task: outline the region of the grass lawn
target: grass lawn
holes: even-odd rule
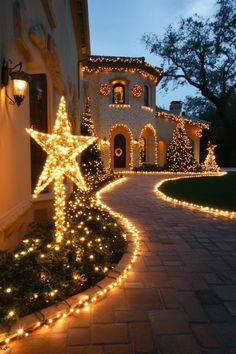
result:
[[[236,173],[231,172],[226,175],[218,177],[205,177],[193,178],[185,179],[187,178],[172,181],[168,181],[162,184],[159,190],[168,196],[184,201],[190,202],[201,205],[208,206],[220,209],[232,211],[236,211]]]

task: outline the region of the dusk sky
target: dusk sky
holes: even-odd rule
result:
[[[144,56],[147,62],[156,66],[160,66],[160,58],[148,52],[141,40],[143,33],[153,33],[162,34],[164,29],[170,24],[177,24],[180,17],[187,17],[197,13],[200,15],[207,16],[211,15],[214,11],[215,0],[161,0],[100,0],[88,0],[89,8],[90,31],[91,47],[91,54],[96,55],[127,56],[135,57]],[[162,91],[158,91],[157,96],[157,104],[162,107],[168,109],[170,101],[175,100],[184,100],[185,95],[190,95],[196,92],[188,86],[174,91],[170,89],[168,93]]]

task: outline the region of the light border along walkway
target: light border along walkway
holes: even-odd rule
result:
[[[118,286],[125,280],[135,261],[139,253],[140,241],[139,231],[137,229],[123,214],[115,212],[109,207],[101,201],[102,194],[109,191],[118,185],[126,181],[128,178],[121,178],[112,182],[96,193],[97,203],[103,209],[108,211],[120,224],[124,229],[124,237],[128,242],[127,250],[123,255],[118,263],[109,272],[106,277],[92,287],[82,292],[72,296],[59,303],[50,306],[44,309],[21,318],[14,324],[8,332],[0,332],[0,351],[6,344],[6,350],[11,347],[7,346],[15,340],[24,338],[30,336],[31,333],[43,326],[49,329],[56,322],[64,319],[73,314],[79,314],[82,309],[86,309],[91,305],[104,299],[108,293]],[[40,313],[44,320],[40,320],[36,315]]]
[[[231,219],[235,219],[236,217],[236,211],[231,211],[218,209],[208,206],[201,205],[184,201],[174,198],[168,196],[162,192],[160,190],[161,185],[166,182],[168,181],[172,181],[180,179],[192,178],[207,177],[222,176],[228,173],[224,172],[219,172],[221,173],[211,174],[193,175],[177,177],[173,178],[168,178],[161,181],[155,186],[154,190],[157,196],[166,201],[175,205],[179,205],[185,208],[198,211],[205,213],[211,214],[218,217],[225,217]]]

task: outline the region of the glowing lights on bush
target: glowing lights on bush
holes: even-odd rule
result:
[[[185,178],[195,178],[199,177],[218,176],[222,176],[226,174],[225,172],[220,172],[216,173],[203,173],[196,175],[188,176],[184,176],[175,178],[171,178],[165,179],[158,183],[155,187],[155,191],[157,195],[157,196],[166,201],[175,205],[179,205],[183,207],[214,215],[215,216],[220,216],[225,217],[231,219],[235,219],[236,217],[236,212],[232,211],[222,210],[207,206],[195,204],[190,202],[182,201],[175,198],[170,197],[166,195],[162,192],[160,190],[161,185],[166,182],[180,179]]]
[[[31,324],[24,325],[24,319],[20,320],[21,325],[19,326],[17,330],[11,330],[7,335],[0,337],[0,345],[5,345],[10,343],[14,339],[28,337],[30,333],[42,326],[49,329],[57,320],[62,320],[72,315],[77,315],[82,311],[88,309],[90,305],[102,300],[109,292],[114,290],[118,286],[127,278],[129,272],[132,268],[134,263],[136,260],[139,253],[140,241],[139,233],[135,226],[126,218],[122,214],[114,212],[113,210],[102,203],[101,198],[102,194],[110,190],[119,184],[123,183],[127,178],[122,178],[111,183],[97,193],[97,199],[96,203],[115,217],[126,230],[126,231],[132,238],[129,246],[130,250],[129,251],[130,259],[129,261],[120,273],[112,273],[111,282],[97,291],[95,287],[91,295],[86,294],[86,292],[91,292],[92,288],[84,293],[78,294],[78,299],[74,296],[65,303],[68,305],[66,310],[56,310],[55,306],[55,312],[48,317],[44,317],[43,312],[42,314],[43,320],[38,320]],[[116,278],[114,280],[114,274],[117,274]],[[124,235],[125,239],[128,236]]]
[[[195,171],[197,168],[198,164],[194,157],[194,153],[193,148],[189,139],[186,132],[184,119],[182,117],[178,122],[173,132],[172,138],[168,146],[166,156],[167,169],[173,172],[182,171],[182,172]]]
[[[56,242],[61,242],[66,231],[65,220],[65,214],[66,192],[64,182],[64,176],[69,177],[80,189],[85,190],[87,189],[85,182],[81,174],[79,166],[76,159],[78,155],[97,139],[93,137],[77,136],[71,134],[71,127],[66,110],[66,104],[65,99],[62,95],[60,102],[59,108],[53,130],[52,134],[41,133],[32,129],[26,129],[30,135],[48,154],[43,170],[40,176],[33,195],[35,199],[43,189],[44,190],[54,179],[54,184],[55,200],[54,204],[55,208],[55,212]]]
[[[214,145],[209,142],[208,141],[208,145],[207,149],[208,153],[203,164],[203,170],[207,172],[219,172],[220,170],[220,169],[215,159],[216,159],[214,152],[214,151],[217,146],[218,145]]]

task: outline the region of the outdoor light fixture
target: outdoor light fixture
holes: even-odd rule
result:
[[[110,145],[110,142],[104,137],[102,140],[102,144],[105,145]]]
[[[14,99],[12,99],[8,94],[6,89],[6,95],[10,101],[10,104],[14,105],[16,103],[19,107],[20,105],[24,99],[25,94],[29,83],[31,79],[31,76],[25,72],[21,70],[22,68],[22,63],[20,62],[14,66],[12,67],[8,66],[13,62],[10,60],[6,61],[4,58],[2,67],[1,86],[3,87],[7,86],[9,81],[9,76],[10,76],[13,82],[13,95]]]

